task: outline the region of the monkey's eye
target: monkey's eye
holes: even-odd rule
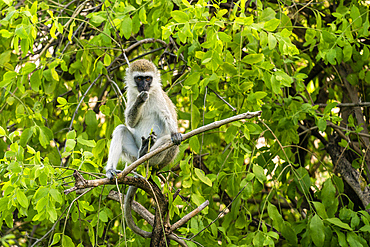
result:
[[[152,78],[150,76],[146,76],[148,77],[145,77],[145,81],[147,82],[151,82]]]

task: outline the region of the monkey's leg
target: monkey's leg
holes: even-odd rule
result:
[[[125,125],[121,124],[121,125],[117,126],[114,131],[112,135],[112,139],[109,152],[107,166],[105,167],[106,173],[107,178],[112,179],[116,174],[122,172],[116,169],[118,163],[121,158],[125,161],[131,163],[135,161],[138,153],[138,148],[136,144],[133,136],[131,132]]]
[[[146,138],[142,137],[142,143],[140,149],[138,153],[138,158],[140,158],[149,152],[149,151],[154,145],[156,141],[157,137],[157,136],[154,131],[152,134],[150,134],[148,138]]]
[[[153,166],[157,166],[156,169],[160,170],[166,165],[167,165],[172,162],[177,155],[179,151],[179,147],[177,146],[172,146],[172,147],[152,157],[149,161],[149,165]],[[170,135],[165,135],[157,140],[154,145],[150,148],[151,151],[154,150],[168,142],[172,140]]]

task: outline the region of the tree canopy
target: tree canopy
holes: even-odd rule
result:
[[[145,246],[154,245],[155,237],[164,246],[367,246],[370,241],[370,136],[369,132],[370,100],[369,1],[230,1],[144,0],[86,1],[74,0],[22,1],[2,0],[0,27],[0,238],[1,246]],[[152,60],[160,70],[163,88],[177,107],[180,132],[189,137],[180,144],[180,153],[173,163],[160,171],[151,170],[144,162],[135,171],[143,177],[121,176],[116,181],[105,179],[104,169],[114,128],[124,122],[123,113],[126,107],[124,76],[128,63],[140,58]],[[147,239],[133,233],[124,222],[122,200],[128,186],[141,184],[133,205],[135,221],[140,228],[153,234]],[[228,118],[227,123],[207,131],[201,128]],[[246,112],[257,113],[247,119],[234,118]]]

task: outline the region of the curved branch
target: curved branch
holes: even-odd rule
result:
[[[133,200],[131,205],[133,210],[138,214],[146,221],[152,226],[154,225],[154,215],[150,212],[143,206],[139,203]],[[123,194],[116,191],[110,191],[107,197],[110,199],[115,201],[120,202],[119,196],[120,197],[122,197],[124,202],[125,198],[125,197]]]
[[[117,182],[141,188],[142,189],[151,196],[156,199],[158,206],[155,214],[152,233],[146,232],[137,227],[132,218],[127,220],[134,224],[134,226],[130,226],[131,229],[137,229],[136,233],[146,238],[151,237],[151,246],[164,245],[163,240],[165,239],[163,235],[167,235],[169,239],[174,240],[182,246],[187,246],[185,242],[171,232],[175,230],[185,223],[206,207],[210,203],[207,201],[205,202],[195,210],[190,213],[177,222],[165,232],[163,228],[163,219],[166,213],[168,202],[162,193],[159,187],[154,183],[148,183],[141,178],[137,177],[127,177],[127,174],[131,172],[142,163],[159,153],[173,146],[175,144],[170,141],[160,147],[152,151],[138,159],[116,176],[116,180],[106,178],[93,180],[85,180],[76,170],[73,175],[75,178],[75,186],[64,191],[65,195],[78,189],[96,187],[105,184],[114,184],[117,180]],[[191,131],[181,136],[183,140],[189,139],[191,137],[209,130],[214,129],[226,124],[243,119],[249,119],[261,115],[261,111],[254,112],[248,112],[241,114],[206,125]],[[125,202],[133,200],[129,198],[136,193],[128,193]],[[129,210],[131,216],[131,203],[127,203],[130,205]],[[127,213],[125,213],[125,217],[127,217]]]
[[[237,115],[229,118],[214,122],[204,126],[198,128],[187,133],[182,135],[182,139],[183,141],[190,138],[191,137],[197,135],[206,131],[214,129],[226,124],[236,121],[244,119],[249,119],[261,115],[261,111],[258,111],[254,112],[248,112]],[[129,173],[135,169],[141,164],[155,155],[171,147],[175,144],[170,141],[161,146],[138,159],[129,166],[125,168],[122,172],[117,175],[117,179],[120,179],[124,177]]]
[[[142,188],[132,181],[135,179],[131,177],[127,177],[127,174],[131,172],[141,164],[155,155],[175,145],[171,142],[169,142],[154,150],[150,152],[138,159],[129,166],[125,168],[122,172],[117,175],[118,182],[124,184],[136,186]],[[183,140],[189,139],[191,137],[199,134],[206,131],[214,129],[226,124],[236,121],[244,119],[248,119],[262,115],[260,110],[255,112],[248,112],[234,116],[229,118],[214,122],[210,124],[200,127],[185,134],[183,134]],[[106,184],[114,184],[114,181],[107,178],[98,179],[94,180],[77,179],[74,172],[74,174],[76,181],[75,186],[71,188],[64,191],[65,195],[78,189],[82,189],[91,187],[95,187]],[[150,190],[150,188],[146,188]]]

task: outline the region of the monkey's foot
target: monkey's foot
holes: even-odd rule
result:
[[[150,149],[154,144],[156,142],[157,136],[153,131],[152,134],[150,134],[148,138],[146,138],[142,137],[142,142],[141,147],[138,154],[138,158],[140,158],[145,155],[145,154],[149,152]]]
[[[171,138],[172,142],[176,145],[179,145],[182,141],[182,134],[178,132],[177,133],[173,133],[171,134]]]
[[[106,171],[106,177],[109,179],[114,179],[112,178],[116,177],[116,175],[122,172],[121,170],[109,169]]]

